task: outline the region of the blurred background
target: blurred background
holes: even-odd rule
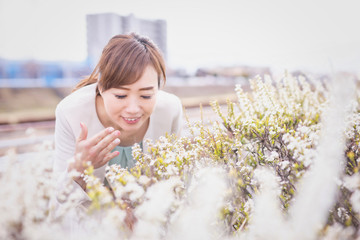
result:
[[[33,151],[35,145],[47,141],[51,143],[54,129],[54,111],[58,102],[67,95],[79,80],[90,74],[99,57],[103,47],[112,36],[121,33],[136,32],[149,37],[158,45],[166,58],[168,79],[165,89],[178,95],[181,99],[191,119],[199,119],[199,103],[205,106],[204,113],[211,117],[212,113],[207,105],[210,100],[217,99],[222,103],[228,99],[235,99],[234,84],[242,84],[246,90],[248,79],[258,75],[268,74],[274,77],[279,77],[286,71],[296,75],[302,74],[322,78],[340,72],[353,75],[359,80],[360,66],[360,35],[358,29],[360,21],[356,0],[307,0],[297,1],[275,0],[225,0],[219,1],[191,0],[135,0],[129,1],[117,0],[0,0],[0,157],[15,148],[19,154]]]

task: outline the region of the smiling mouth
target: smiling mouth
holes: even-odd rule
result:
[[[129,124],[133,124],[137,123],[140,119],[140,117],[133,118],[129,118],[123,117],[124,121]]]

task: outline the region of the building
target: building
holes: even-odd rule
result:
[[[133,14],[126,16],[122,16],[112,13],[103,13],[101,14],[95,14],[87,15],[86,19],[87,25],[87,40],[88,62],[92,65],[98,61],[104,47],[113,35],[135,32],[148,37],[160,48],[166,60],[167,57],[167,37],[166,20],[148,20],[136,18]]]

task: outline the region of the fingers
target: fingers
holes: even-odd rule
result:
[[[90,139],[89,140],[89,145],[93,145],[92,146],[96,145],[101,141],[107,136],[113,132],[114,132],[114,128],[110,127],[109,127],[105,129],[94,136]]]
[[[88,132],[87,127],[83,122],[80,122],[80,125],[81,129],[80,134],[77,139],[77,143],[78,142],[85,140],[86,140]]]
[[[118,151],[113,151],[115,152],[108,152],[106,156],[105,154],[105,157],[104,157],[98,162],[94,164],[93,164],[95,169],[101,167],[109,162],[110,160],[120,154],[119,153]]]
[[[115,152],[110,152],[105,156],[103,160],[103,164],[104,164],[108,163],[111,159],[119,155],[119,152],[117,151],[113,151]]]
[[[120,143],[120,140],[118,138],[120,135],[120,131],[117,130],[109,134],[100,141],[97,143],[96,147],[98,150],[100,152],[104,150],[106,148],[111,144],[115,145],[114,146],[114,147]],[[116,140],[117,139],[119,140]]]
[[[119,135],[120,137],[120,131],[116,130],[114,131],[105,135],[105,136],[101,133],[93,139],[98,139],[103,138],[98,142],[97,142],[95,146],[92,146],[89,152],[89,155],[94,157],[92,158],[98,160],[93,161],[94,166],[95,165],[99,165],[95,163],[98,162],[100,167],[109,161],[119,153],[116,152],[110,153],[120,142]]]
[[[95,168],[101,167],[120,153],[116,151],[111,152],[120,142],[120,131],[116,130],[111,127],[105,129],[94,136],[86,140],[88,133],[87,128],[85,124],[81,123],[81,131],[79,136],[77,140],[77,146],[78,152],[82,154],[81,162],[90,161]]]
[[[111,143],[107,143],[107,145],[106,145],[102,148],[100,149],[102,149],[99,155],[101,157],[102,157],[106,158],[107,156],[108,155],[112,153],[110,153],[120,142],[121,141],[118,138],[114,139]],[[110,157],[109,161],[111,159]]]

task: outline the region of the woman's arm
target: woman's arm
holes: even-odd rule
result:
[[[111,159],[117,155],[118,151],[111,152],[120,142],[119,138],[120,132],[110,127],[103,130],[94,136],[88,139],[88,131],[87,126],[79,120],[80,134],[76,139],[73,129],[72,130],[66,115],[66,112],[62,110],[61,105],[59,105],[56,110],[55,142],[55,151],[54,172],[63,174],[74,170],[82,174],[88,165],[89,162],[95,169],[103,166]],[[86,185],[81,176],[77,176],[72,179],[76,182],[85,190]]]
[[[74,155],[75,151],[75,144],[76,142],[74,134],[66,117],[65,113],[60,105],[58,105],[55,114],[56,118],[55,127],[55,157],[53,166],[55,173],[61,173],[66,171],[68,166],[68,161],[72,159]]]
[[[75,148],[76,140],[74,133],[74,131],[71,127],[65,110],[63,109],[61,104],[59,104],[56,109],[55,116],[56,114],[55,131],[55,152],[53,166],[54,177],[56,181],[56,192],[54,198],[54,202],[56,209],[67,199],[63,197],[75,191],[79,192],[81,197],[78,202],[81,203],[89,200],[89,198],[84,190],[84,187],[79,184],[72,179],[68,173],[68,168],[69,162],[74,161]],[[71,187],[70,192],[69,191],[69,186]]]

